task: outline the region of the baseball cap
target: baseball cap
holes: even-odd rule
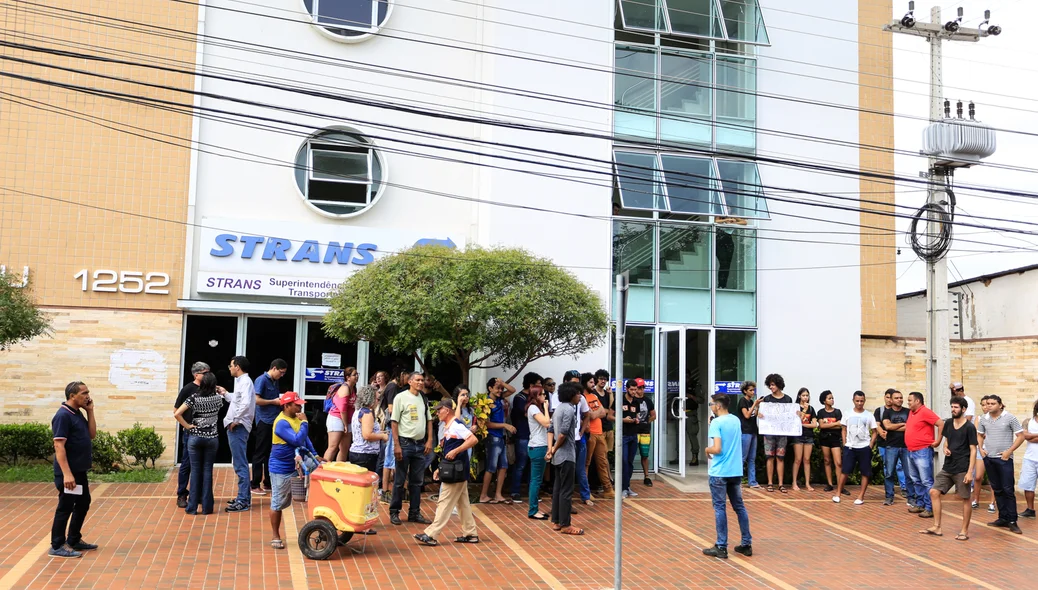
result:
[[[641,378],[636,378],[634,381],[637,386],[640,387],[644,387],[645,385],[645,380]]]
[[[955,390],[962,389],[964,389],[963,383],[959,382],[955,382],[954,384],[953,382],[951,388]]]
[[[445,408],[453,411],[454,407],[454,403],[453,400],[447,399],[442,399],[437,405],[434,410],[436,412],[443,408]]]
[[[283,394],[279,397],[279,404],[283,406],[287,404],[292,403],[303,405],[304,403],[303,399],[294,391],[290,391]]]

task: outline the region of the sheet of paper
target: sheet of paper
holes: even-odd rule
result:
[[[78,484],[71,490],[65,489],[64,492],[71,495],[83,495],[83,486]]]
[[[802,432],[802,422],[797,413],[801,408],[798,404],[761,403],[759,407],[758,426],[760,435],[779,436],[800,436]]]

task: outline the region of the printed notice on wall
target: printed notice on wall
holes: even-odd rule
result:
[[[800,436],[802,432],[802,422],[797,413],[800,409],[799,404],[762,403],[759,407],[758,422],[759,433],[763,435],[776,436]]]
[[[118,390],[127,391],[150,392],[164,392],[167,388],[168,365],[162,355],[153,350],[138,350],[123,349],[113,352],[110,358],[109,380]]]
[[[341,368],[341,355],[336,353],[322,353],[322,367]]]

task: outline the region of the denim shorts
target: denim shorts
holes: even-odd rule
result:
[[[290,506],[292,498],[291,493],[291,484],[294,474],[280,474],[270,473],[271,491],[271,510],[276,511],[280,511]]]
[[[394,449],[394,439],[392,435],[390,435],[385,446],[385,453],[383,465],[383,469],[395,469],[396,465],[396,461]]]
[[[487,461],[486,471],[493,474],[498,470],[506,470],[508,466],[504,437],[500,437],[489,435],[486,443]]]
[[[1034,492],[1036,488],[1036,483],[1038,483],[1038,461],[1024,458],[1019,481],[1019,486],[1023,491]]]
[[[327,432],[344,432],[345,430],[344,424],[341,418],[336,416],[328,415],[326,419],[326,428]]]
[[[813,431],[812,433],[803,435],[798,437],[794,437],[794,444],[815,445],[815,439]]]

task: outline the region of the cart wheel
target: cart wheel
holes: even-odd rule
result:
[[[339,545],[346,545],[352,538],[354,534],[353,532],[343,532],[339,533],[338,540]]]
[[[318,519],[307,522],[300,531],[298,537],[298,542],[300,549],[305,556],[314,560],[325,560],[337,549],[337,531],[331,523],[325,520]]]

